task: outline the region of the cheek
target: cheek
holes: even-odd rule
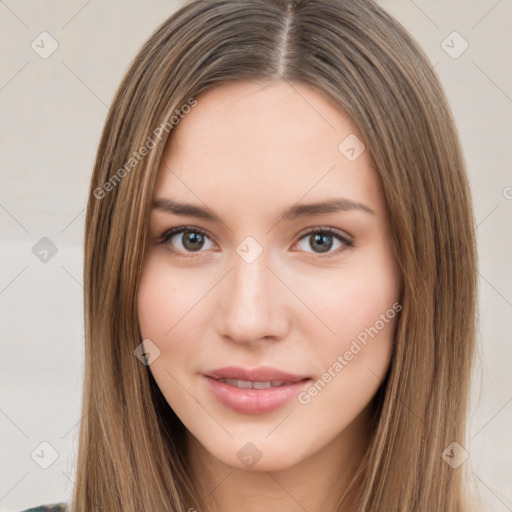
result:
[[[144,338],[154,339],[160,344],[170,338],[181,322],[186,321],[185,315],[193,303],[198,300],[197,293],[194,292],[194,288],[185,282],[180,282],[180,273],[175,272],[171,275],[169,269],[164,266],[156,256],[149,255],[144,263],[137,296],[137,303],[138,317],[141,334]]]
[[[324,422],[329,425],[325,432],[326,436],[335,435],[361,413],[378,390],[387,372],[391,359],[394,341],[394,335],[401,305],[399,304],[400,290],[398,276],[395,270],[383,271],[386,267],[370,265],[340,276],[328,289],[328,293],[321,299],[319,294],[315,294],[318,305],[323,304],[323,318],[335,334],[315,338],[310,328],[310,338],[317,340],[311,360],[317,360],[315,381],[299,398],[299,402],[305,405],[305,428],[314,429],[319,417],[330,418]]]
[[[318,340],[316,345],[318,359],[323,367],[318,369],[321,374],[342,356],[343,371],[357,379],[371,376],[369,369],[379,376],[384,376],[390,359],[398,315],[400,308],[400,279],[399,271],[390,249],[386,246],[386,250],[378,251],[374,248],[367,250],[367,256],[358,258],[357,265],[348,265],[342,269],[333,277],[332,273],[322,282],[309,283],[309,305],[330,329],[321,328],[326,333],[318,339],[318,328],[322,326],[315,322],[316,337],[304,322],[303,328],[310,332],[309,337]],[[345,371],[350,365],[351,371]]]
[[[145,269],[141,277],[137,299],[137,304],[139,324],[141,335],[144,339],[148,338],[157,341],[171,326],[166,322],[166,318],[170,320],[167,313],[173,305],[171,298],[175,294],[166,293],[166,282],[162,279],[156,279],[155,273],[151,271],[151,267],[149,264]]]
[[[199,300],[202,295],[194,287],[180,278],[180,273],[174,271],[172,275],[160,259],[150,254],[145,261],[139,284],[137,296],[137,312],[141,339],[148,339],[157,346],[160,352],[150,365],[149,368],[158,386],[169,404],[181,417],[191,406],[181,384],[186,381],[187,371],[192,368],[199,349],[200,336],[193,332],[194,327],[189,321],[194,315],[187,314]],[[200,414],[199,409],[195,413]]]
[[[197,366],[197,358],[204,350],[204,319],[211,315],[211,311],[208,307],[209,302],[205,298],[213,283],[199,277],[197,272],[181,271],[167,264],[164,257],[156,253],[149,253],[143,267],[139,283],[137,298],[137,311],[141,338],[150,340],[160,349],[160,355],[149,367],[156,379],[165,379],[165,388],[174,387],[174,382],[167,372],[171,373],[178,379]]]
[[[139,327],[142,340],[148,339],[158,347],[159,353],[158,357],[154,359],[149,368],[160,388],[168,400],[173,396],[178,396],[175,386],[176,382],[172,377],[182,380],[177,373],[182,369],[189,367],[187,359],[194,349],[192,342],[196,337],[189,333],[187,337],[187,310],[190,310],[194,300],[192,286],[183,286],[175,276],[171,278],[164,266],[159,263],[158,259],[150,256],[144,264],[137,296],[137,306]]]
[[[398,274],[395,268],[381,262],[375,262],[369,261],[368,264],[361,264],[356,267],[352,266],[340,270],[336,275],[330,274],[323,283],[317,281],[314,286],[310,285],[308,295],[314,310],[321,312],[324,316],[327,324],[337,335],[342,333],[355,335],[354,329],[362,330],[374,324],[381,314],[385,314],[400,297],[400,290]]]

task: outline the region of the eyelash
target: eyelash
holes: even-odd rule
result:
[[[158,239],[159,243],[163,245],[167,244],[166,250],[179,257],[187,258],[194,257],[199,253],[204,251],[198,251],[195,253],[183,253],[180,251],[175,249],[168,243],[172,237],[177,234],[189,231],[196,233],[211,240],[211,237],[206,232],[201,229],[190,226],[180,226],[182,227],[173,228],[163,233]],[[331,228],[326,227],[324,228],[315,228],[301,234],[298,240],[301,240],[309,235],[318,233],[323,234],[328,234],[333,236],[343,243],[345,247],[340,247],[335,251],[326,255],[321,255],[318,253],[313,253],[318,255],[319,258],[327,258],[338,254],[346,249],[354,246],[354,243],[344,237],[337,231]]]

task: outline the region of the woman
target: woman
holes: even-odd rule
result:
[[[162,24],[140,51],[118,90],[105,125],[92,178],[86,223],[85,284],[86,365],[76,484],[69,511],[165,511],[300,510],[458,512],[470,510],[463,479],[466,409],[475,335],[476,254],[471,198],[459,142],[446,98],[429,61],[405,30],[372,0],[192,0]]]

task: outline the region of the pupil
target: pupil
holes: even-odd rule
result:
[[[311,245],[318,244],[319,244],[320,252],[327,252],[331,249],[332,245],[331,235],[324,235],[316,233],[312,235],[313,239],[313,244]]]

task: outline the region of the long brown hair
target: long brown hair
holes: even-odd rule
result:
[[[393,233],[393,245],[403,279],[402,310],[389,372],[378,394],[373,436],[365,459],[357,511],[467,512],[462,467],[454,468],[441,455],[453,441],[464,447],[469,383],[474,351],[476,306],[476,251],[471,197],[459,140],[445,95],[429,60],[404,28],[372,0],[194,0],[186,3],[156,30],[133,61],[113,100],[100,142],[90,188],[85,232],[85,375],[76,482],[71,511],[139,512],[204,510],[187,461],[186,430],[163,397],[150,372],[133,353],[141,342],[136,305],[138,281],[143,261],[152,195],[163,148],[179,120],[198,102],[201,91],[229,82],[244,80],[263,83],[275,80],[306,84],[345,109],[362,132],[381,179]]]

